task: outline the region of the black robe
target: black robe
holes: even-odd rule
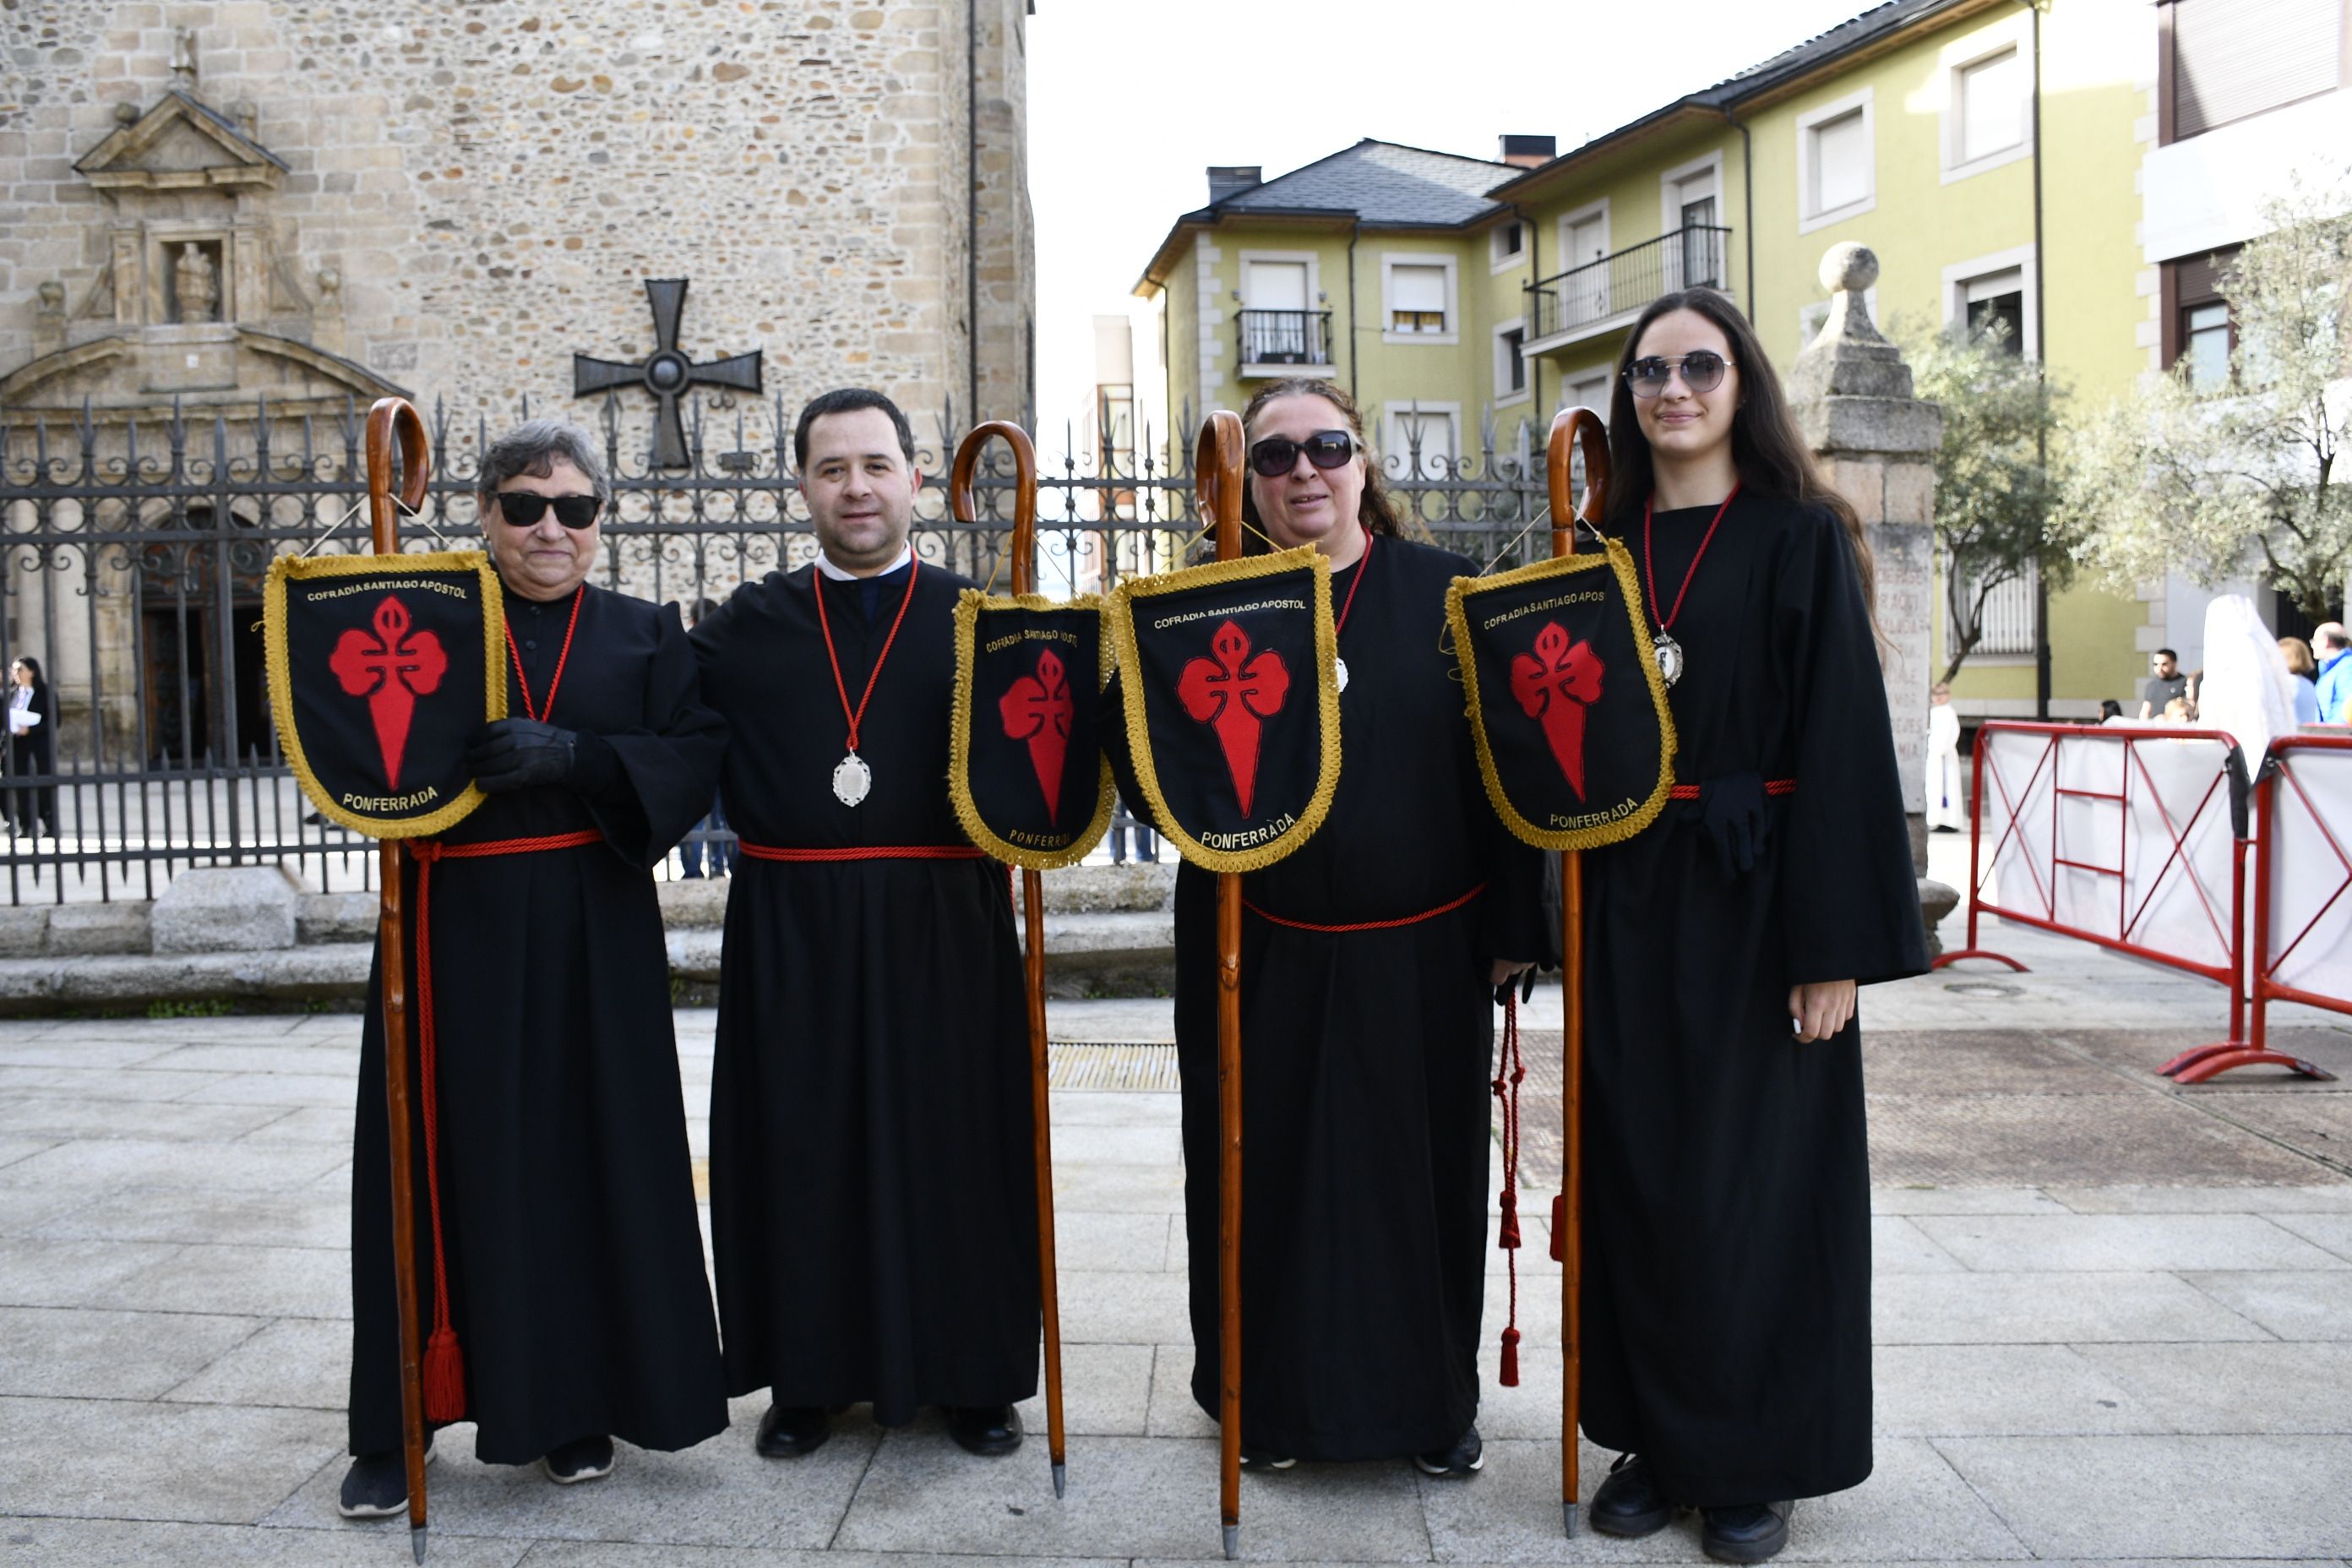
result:
[[[729,1392],[740,1395],[766,1386],[783,1406],[871,1404],[880,1423],[904,1425],[920,1405],[996,1406],[1035,1392],[1041,1325],[1029,1055],[1022,976],[1004,867],[984,859],[880,859],[778,864],[746,850],[737,864],[728,903],[710,1119],[714,1255]],[[925,564],[866,712],[858,751],[872,769],[871,793],[854,809],[835,798],[831,775],[845,752],[846,721],[817,616],[811,566],[745,586],[693,633],[707,697],[731,723],[721,794],[744,844],[782,847],[968,847],[947,795],[953,607],[965,579]],[[850,703],[857,703],[908,590],[907,567],[862,585],[826,580],[824,604]]]
[[[1450,1447],[1475,1418],[1489,1197],[1493,960],[1554,962],[1558,944],[1546,905],[1546,856],[1509,840],[1485,798],[1475,759],[1459,669],[1444,645],[1444,592],[1473,563],[1426,545],[1388,536],[1377,540],[1339,641],[1351,679],[1341,696],[1341,773],[1332,808],[1314,837],[1287,858],[1242,879],[1247,903],[1287,920],[1330,925],[1391,920],[1438,908],[1485,884],[1486,893],[1455,911],[1391,930],[1330,933],[1297,930],[1245,912],[1242,943],[1243,1225],[1241,1279],[1244,1439],[1252,1447],[1319,1461],[1390,1458]],[[1187,863],[1178,872],[1176,1030],[1181,1077],[1193,1398],[1213,1417],[1220,1412],[1219,1139],[1216,875]],[[1333,573],[1335,616],[1365,566]],[[1142,799],[1122,754],[1129,800]]]
[[[1791,1035],[1787,993],[1797,983],[1891,980],[1925,970],[1924,936],[1879,660],[1850,546],[1831,514],[1742,493],[1728,509],[1671,628],[1689,664],[1671,695],[1684,783],[1754,772],[1797,786],[1765,807],[1770,833],[1750,872],[1727,881],[1696,803],[1676,803],[1642,836],[1585,858],[1587,1014],[1582,1292],[1584,1431],[1597,1445],[1644,1454],[1671,1499],[1699,1507],[1815,1496],[1857,1485],[1872,1469],[1868,1172],[1858,1018],[1834,1039],[1802,1045]],[[1715,508],[1659,512],[1654,521],[1656,603],[1670,610]],[[1637,521],[1628,540],[1639,567],[1644,548]]]
[[[551,721],[603,737],[613,776],[594,799],[561,785],[495,795],[444,837],[451,844],[601,830],[604,845],[436,863],[432,875],[431,930],[437,1029],[440,1185],[453,1321],[463,1347],[478,1457],[489,1463],[526,1463],[569,1440],[604,1434],[666,1451],[698,1444],[728,1425],[674,1042],[664,930],[649,869],[709,808],[725,735],[717,717],[698,700],[695,664],[676,609],[587,587]],[[379,971],[372,977],[362,1038],[353,1177],[352,1450],[365,1455],[398,1448],[401,1433]],[[539,605],[509,593],[506,606],[536,702],[547,703],[572,601]],[[415,1213],[421,1334],[433,1329],[432,1234],[421,1124],[424,1083],[416,1069],[416,948],[408,942]],[[416,868],[408,862],[405,908],[414,931]],[[509,714],[525,716],[509,658]]]

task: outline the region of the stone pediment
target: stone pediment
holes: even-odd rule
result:
[[[287,169],[286,163],[211,108],[174,89],[137,120],[113,132],[76,163],[75,168],[100,189],[113,192],[138,191],[271,189],[278,185]]]
[[[258,395],[281,416],[332,415],[386,395],[409,395],[404,389],[352,360],[286,338],[228,323],[155,333],[116,332],[43,356],[0,378],[0,427],[66,424],[87,415],[102,424],[151,416],[176,404],[188,412],[253,405]]]

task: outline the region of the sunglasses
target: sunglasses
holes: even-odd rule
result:
[[[1635,396],[1651,399],[1662,395],[1675,370],[1679,368],[1685,385],[1695,395],[1714,391],[1721,383],[1726,370],[1732,363],[1718,353],[1704,350],[1679,356],[1645,356],[1631,362],[1624,374]]]
[[[1255,443],[1250,449],[1250,466],[1258,476],[1272,479],[1290,473],[1303,450],[1313,468],[1323,470],[1336,469],[1348,462],[1358,449],[1350,432],[1336,429],[1315,432],[1301,442],[1284,437],[1269,437]]]
[[[579,531],[594,525],[604,503],[595,495],[570,495],[551,497],[526,491],[497,492],[496,502],[499,518],[512,527],[526,528],[535,527],[551,506],[558,521],[568,530]]]

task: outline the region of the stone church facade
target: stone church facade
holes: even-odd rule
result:
[[[574,354],[643,366],[659,348],[647,283],[688,279],[675,347],[696,366],[759,353],[759,386],[695,388],[731,437],[735,409],[762,441],[770,412],[844,383],[881,387],[916,414],[919,437],[936,444],[940,416],[1022,418],[1034,400],[1034,252],[1025,163],[1025,28],[1033,0],[752,0],[647,5],[634,0],[382,7],[352,0],[34,0],[0,11],[0,444],[21,459],[39,422],[56,437],[89,412],[108,450],[134,419],[144,452],[169,409],[251,423],[257,397],[278,420],[333,414],[394,391],[451,410],[452,461],[523,405],[596,425],[603,397],[574,397]],[[97,666],[120,664],[101,707],[140,683],[133,627],[44,624],[59,585],[10,557],[5,636],[14,647],[52,648],[69,716]],[[656,400],[639,380],[619,388],[621,455],[634,468],[657,457]]]

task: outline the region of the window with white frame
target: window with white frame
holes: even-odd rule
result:
[[[1451,477],[1457,447],[1455,427],[1459,411],[1453,406],[1410,403],[1402,408],[1391,410],[1388,416],[1388,466],[1393,477],[1437,479]]]
[[[2037,304],[2033,297],[2036,261],[2033,247],[2026,246],[1951,265],[1943,269],[1943,321],[1948,329],[1963,327],[1975,331],[2000,331],[2010,352],[2027,357],[2034,356],[2038,329]]]
[[[2026,64],[2021,50],[2013,45],[1997,53],[1965,65],[1955,71],[1953,85],[1958,163],[1974,163],[2000,153],[2023,147],[2031,103]]]
[[[1581,406],[1591,409],[1605,420],[1609,416],[1614,372],[1603,368],[1572,379],[1567,384],[1562,404],[1563,408]]]
[[[1450,319],[1448,305],[1450,269],[1441,262],[1393,261],[1386,268],[1388,332],[1399,335],[1435,335],[1448,333]]]
[[[1514,321],[1496,329],[1495,333],[1494,373],[1494,388],[1496,400],[1508,401],[1525,395],[1528,390],[1528,374],[1524,349],[1526,334],[1523,321]]]
[[[1490,233],[1490,264],[1494,269],[1499,271],[1520,263],[1526,257],[1527,225],[1516,219],[1498,224]]]
[[[1801,233],[1866,213],[1874,206],[1874,123],[1873,94],[1868,89],[1798,117]]]

